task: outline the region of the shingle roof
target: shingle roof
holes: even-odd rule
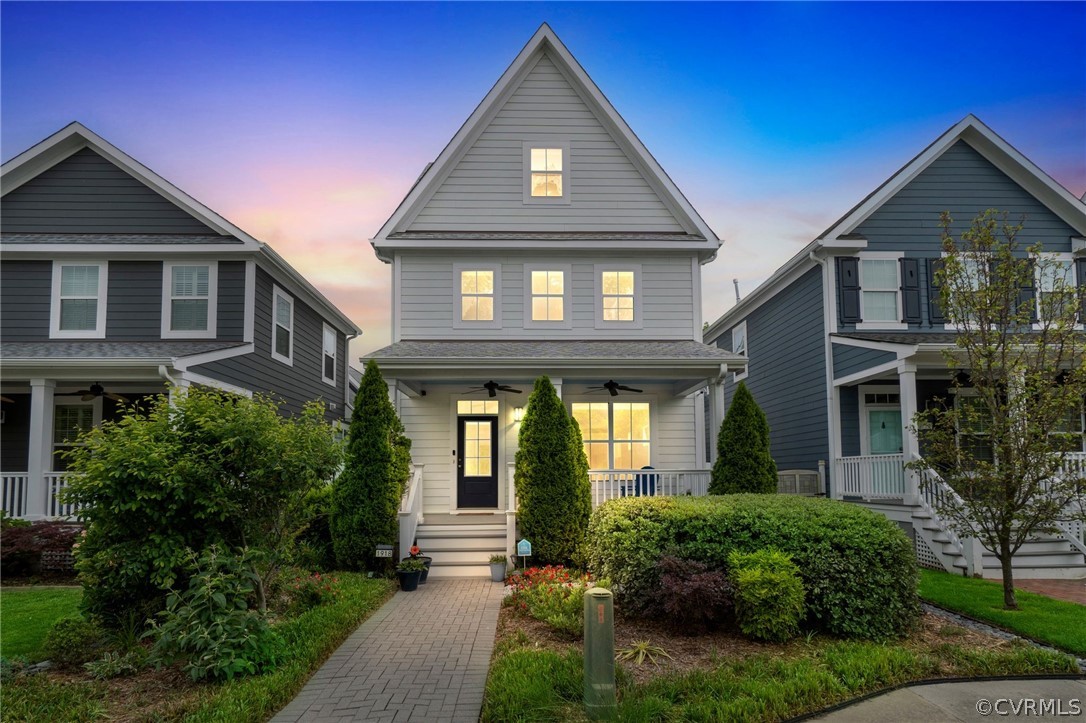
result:
[[[512,231],[484,232],[462,231],[407,231],[392,233],[387,237],[391,240],[530,240],[580,240],[584,241],[601,240],[632,241],[705,241],[704,236],[682,232],[585,232],[581,231],[563,232],[534,232]]]
[[[150,359],[177,358],[242,346],[246,342],[232,341],[160,341],[148,342],[126,341],[122,342],[98,341],[62,341],[24,342],[6,342],[0,345],[0,358],[7,360],[20,359],[85,359],[90,360],[113,359]]]
[[[692,360],[725,362],[744,358],[719,348],[691,340],[659,341],[572,341],[404,341],[395,343],[371,353],[368,357],[391,360],[406,359],[460,360],[539,359],[584,360],[675,361]]]
[[[1,233],[0,243],[9,244],[70,244],[74,243],[131,245],[140,244],[175,245],[208,244],[242,244],[243,240],[230,236],[215,234],[136,234],[114,233]]]
[[[833,336],[881,342],[913,345],[918,344],[955,344],[956,332],[948,332],[888,333],[853,332],[842,332],[831,335]]]

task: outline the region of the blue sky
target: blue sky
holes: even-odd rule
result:
[[[354,350],[362,353],[388,342],[388,267],[375,260],[367,240],[389,215],[427,162],[431,162],[542,21],[548,22],[714,229],[727,241],[722,253],[705,271],[705,317],[714,319],[732,303],[731,278],[738,277],[745,293],[948,127],[971,111],[1079,197],[1086,187],[1086,3],[220,3],[1,3],[0,11],[0,150],[6,160],[76,118],[285,255],[367,331]]]

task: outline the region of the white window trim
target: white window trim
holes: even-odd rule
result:
[[[334,387],[336,386],[336,378],[339,361],[338,354],[338,347],[339,335],[336,329],[327,323],[323,323],[322,328],[320,365],[322,381]],[[332,333],[334,338],[333,351],[333,376],[330,378],[325,375],[325,361],[327,355],[324,348],[325,337],[328,332]],[[292,343],[293,341],[293,329],[292,331]]]
[[[861,321],[856,324],[856,330],[908,330],[909,325],[901,320],[903,316],[901,282],[901,266],[900,261],[904,256],[904,252],[859,252],[857,256],[859,260],[858,267],[860,285],[859,304]],[[864,260],[893,260],[897,262],[896,267],[897,284],[895,289],[897,316],[897,321],[866,321],[864,301],[863,264]],[[874,291],[889,291],[889,289],[879,289]]]
[[[593,268],[594,282],[595,312],[595,329],[643,329],[642,302],[644,294],[642,283],[642,264],[595,264]],[[632,272],[634,276],[633,311],[633,321],[611,320],[603,320],[603,299],[602,276],[603,272]]]
[[[1069,262],[1073,288],[1077,290],[1083,281],[1078,279],[1076,257],[1073,253],[1059,252],[1043,252],[1039,254],[1033,253],[1029,257],[1036,262],[1046,259],[1053,261]],[[1042,269],[1040,264],[1035,264],[1034,279],[1034,303],[1038,319],[1031,327],[1035,330],[1042,330],[1044,325],[1041,319],[1040,297],[1041,291],[1041,273]],[[1079,331],[1084,328],[1083,324],[1079,323],[1073,327]],[[1080,308],[1079,319],[1085,314]]]
[[[571,174],[570,141],[566,139],[538,139],[531,141],[524,141],[522,154],[523,164],[522,168],[523,182],[523,205],[570,205],[572,192]],[[561,148],[563,155],[562,164],[563,168],[562,173],[563,192],[562,196],[531,196],[531,152],[532,148]]]
[[[943,324],[944,331],[958,331],[965,328],[957,324],[948,321]],[[940,258],[945,258],[949,255],[945,251],[940,253]],[[992,256],[988,253],[985,257],[989,258]],[[944,309],[943,313],[946,314],[946,310]]]
[[[870,450],[870,431],[866,413],[870,410],[891,410],[895,409],[901,412],[901,406],[900,401],[901,389],[899,385],[859,385],[858,390],[858,401],[861,456],[868,456],[872,454]],[[898,404],[888,403],[882,403],[866,404],[865,397],[868,393],[880,394],[899,394],[899,400]],[[905,439],[903,428],[902,433],[902,444],[904,449]]]
[[[61,339],[101,339],[106,337],[106,327],[108,287],[109,279],[108,260],[72,259],[70,260],[54,260],[53,264],[50,313],[50,338]],[[96,326],[95,330],[60,330],[61,312],[61,288],[62,270],[63,266],[97,266],[99,270]]]
[[[161,339],[213,339],[217,337],[217,308],[218,286],[217,278],[218,261],[202,259],[169,260],[163,262],[162,287]],[[208,301],[208,321],[206,330],[171,330],[172,270],[175,266],[208,266],[208,284],[209,288]]]
[[[55,440],[55,431],[56,419],[55,408],[59,406],[88,406],[92,408],[92,427],[100,426],[103,416],[103,397],[99,396],[90,401],[84,401],[78,396],[54,396],[53,401],[54,407],[53,428],[48,430],[50,450],[49,461],[49,471],[55,471],[56,454],[60,445]],[[74,444],[65,446],[79,446]]]
[[[490,262],[486,263],[453,263],[453,329],[502,329],[501,300],[502,296],[501,285],[501,264]],[[461,276],[461,271],[493,271],[494,283],[493,304],[494,316],[493,320],[461,320],[462,309]]]
[[[295,312],[296,298],[274,283],[271,304],[271,319],[270,352],[272,358],[289,366],[293,366],[293,350],[296,337],[295,324]],[[290,347],[288,356],[281,355],[276,350],[276,328],[278,324],[276,316],[276,301],[279,296],[284,297],[290,301]]]
[[[748,365],[744,367],[743,372],[733,372],[733,382],[738,382],[746,379],[749,375],[749,337],[747,331],[746,319],[731,329],[732,353],[739,353],[735,351],[736,345],[736,332],[741,330],[741,333],[744,340],[744,355],[748,360]]]
[[[523,269],[524,304],[523,309],[523,329],[573,329],[573,322],[572,289],[573,285],[572,264],[536,263],[524,263]],[[563,281],[563,321],[536,321],[532,319],[532,300],[531,275],[533,271],[560,271],[564,274]]]
[[[649,466],[657,467],[658,452],[656,444],[660,443],[659,430],[659,408],[658,395],[650,393],[637,394],[633,393],[627,395],[623,394],[621,398],[614,398],[604,394],[604,399],[597,395],[572,395],[563,398],[567,413],[572,418],[573,413],[572,404],[577,403],[608,403],[608,411],[609,437],[607,441],[608,447],[608,468],[603,470],[595,469],[590,469],[591,472],[598,472],[609,471],[614,469],[613,403],[641,402],[649,405],[650,436],[648,440],[649,446]],[[583,440],[584,443],[595,441],[600,444],[603,440]],[[622,443],[629,440],[618,440]],[[634,440],[639,442],[645,440]]]

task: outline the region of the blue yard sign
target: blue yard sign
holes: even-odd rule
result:
[[[523,539],[517,543],[517,553],[518,557],[527,557],[532,555],[532,547],[530,541]]]

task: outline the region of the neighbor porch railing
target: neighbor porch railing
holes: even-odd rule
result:
[[[9,517],[24,517],[26,513],[29,474],[21,471],[20,473],[6,473],[0,474],[0,495],[3,510]]]
[[[889,454],[842,457],[835,460],[835,477],[834,486],[837,492],[837,497],[848,496],[858,496],[871,499],[878,498],[900,498],[915,492],[906,490],[905,458],[903,454]]]
[[[0,501],[3,510],[8,516],[33,519],[46,518],[56,519],[74,517],[78,511],[78,506],[70,503],[61,503],[58,499],[59,492],[68,486],[69,472],[46,472],[39,483],[45,486],[44,509],[36,510],[30,509],[31,484],[29,472],[2,472],[0,476]]]
[[[401,505],[398,512],[399,534],[399,553],[401,557],[407,556],[410,549],[415,543],[418,527],[423,519],[423,473],[424,465],[414,465],[408,485],[401,500]]]
[[[688,495],[699,496],[707,494],[712,471],[705,469],[618,469],[620,470],[589,471],[593,508],[598,506],[609,500],[624,497],[647,496],[673,496]]]

